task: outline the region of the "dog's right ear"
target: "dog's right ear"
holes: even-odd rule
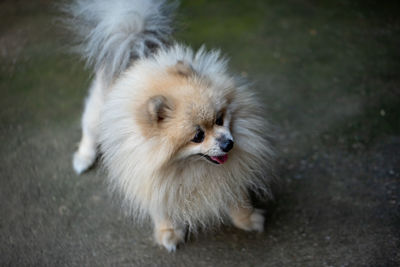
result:
[[[178,60],[176,64],[169,68],[168,71],[173,74],[178,75],[182,77],[187,77],[191,76],[195,74],[195,71],[191,65],[187,62],[180,60]]]
[[[147,110],[148,120],[152,123],[160,123],[172,115],[172,105],[168,99],[164,96],[160,95],[158,95],[151,97],[147,102]]]

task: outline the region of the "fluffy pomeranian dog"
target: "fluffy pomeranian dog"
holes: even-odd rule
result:
[[[273,153],[267,137],[269,131],[260,103],[246,85],[227,71],[227,62],[218,51],[207,51],[201,47],[196,53],[190,48],[171,41],[171,20],[176,4],[169,4],[162,0],[77,0],[63,7],[68,15],[67,23],[74,31],[79,40],[78,50],[94,69],[94,77],[85,106],[82,121],[82,138],[73,159],[73,168],[79,174],[90,168],[99,153],[108,172],[111,186],[121,194],[124,205],[132,215],[139,219],[151,218],[154,224],[154,234],[156,242],[172,252],[184,241],[186,230],[194,232],[230,220],[236,227],[249,231],[263,231],[264,213],[251,205],[248,189],[268,196],[270,162]]]

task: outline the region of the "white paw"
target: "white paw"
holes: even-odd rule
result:
[[[185,234],[183,230],[178,230],[169,229],[165,230],[162,230],[159,234],[157,239],[157,243],[158,243],[166,248],[168,252],[172,252],[176,251],[177,245],[184,242],[184,236]]]
[[[73,167],[75,171],[78,175],[90,168],[93,164],[95,160],[96,156],[96,154],[95,153],[83,154],[78,152],[80,151],[78,151],[74,153],[73,160]]]
[[[263,232],[264,230],[264,224],[265,218],[262,210],[258,209],[255,209],[251,215],[250,218],[251,225],[251,229],[250,230],[259,232]]]
[[[263,213],[264,215],[264,211],[259,209],[255,209],[249,212],[246,210],[242,211],[242,213],[236,213],[234,217],[232,217],[233,224],[237,227],[243,230],[248,231],[252,231],[263,232],[264,228],[264,223],[265,219]]]

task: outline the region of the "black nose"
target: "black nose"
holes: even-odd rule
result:
[[[230,139],[226,139],[220,142],[220,148],[223,152],[227,152],[231,150],[233,146],[234,142]]]

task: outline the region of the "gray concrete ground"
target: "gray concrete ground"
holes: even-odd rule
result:
[[[276,200],[267,204],[268,214],[265,234],[245,233],[230,226],[194,237],[175,254],[169,254],[153,244],[150,225],[136,225],[121,212],[118,201],[108,193],[104,175],[98,166],[78,178],[71,169],[71,156],[80,137],[79,122],[90,74],[76,57],[64,53],[66,37],[56,25],[56,12],[51,6],[52,0],[16,1],[0,1],[0,266],[400,266],[400,200],[400,31],[399,4],[382,1],[321,1],[301,0],[279,1],[183,1],[178,18],[183,28],[177,35],[177,39],[198,47],[204,42],[210,47],[219,47],[231,58],[232,70],[255,81],[255,87],[268,110],[266,116],[276,125],[278,157],[277,170],[281,183],[276,189]]]

